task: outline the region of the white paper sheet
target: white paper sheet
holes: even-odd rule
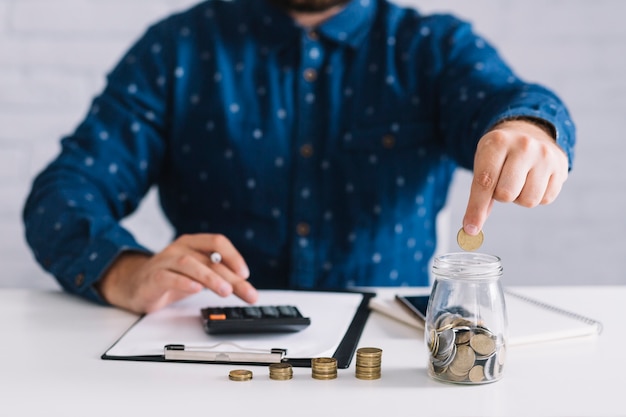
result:
[[[233,343],[245,349],[265,349],[280,348],[287,349],[287,358],[304,358],[320,356],[332,356],[346,332],[362,299],[362,294],[346,293],[298,291],[260,290],[257,305],[295,305],[303,316],[311,318],[311,325],[300,332],[277,334],[235,335],[208,335],[203,328],[199,309],[209,306],[236,306],[246,304],[237,297],[222,298],[207,290],[171,305],[157,312],[146,315],[132,327],[105,353],[110,357],[121,357],[151,355],[162,355],[166,344],[181,344],[194,347],[207,347],[221,343]]]

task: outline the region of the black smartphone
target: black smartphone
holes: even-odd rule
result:
[[[396,300],[408,310],[416,316],[423,321],[425,321],[429,298],[429,295],[396,295]]]

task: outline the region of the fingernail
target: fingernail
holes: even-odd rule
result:
[[[256,289],[252,288],[248,290],[246,294],[246,301],[250,302],[248,303],[255,303],[258,297],[258,293]]]
[[[250,274],[250,272],[247,266],[243,266],[245,267],[240,268],[239,273],[240,276],[245,279],[249,278]]]
[[[477,226],[470,224],[464,226],[464,229],[466,233],[473,236],[478,234],[479,233],[479,229]]]

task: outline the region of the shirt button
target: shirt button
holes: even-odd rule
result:
[[[84,279],[85,277],[83,273],[79,273],[75,278],[75,285],[79,287],[84,283]]]
[[[302,157],[307,158],[311,157],[313,154],[313,149],[312,145],[308,144],[305,144],[300,147],[300,153]]]
[[[316,80],[317,78],[317,72],[315,69],[309,68],[305,70],[304,69],[303,75],[304,79],[308,82],[312,82]]]
[[[310,232],[310,228],[309,224],[304,222],[299,222],[296,227],[296,231],[299,236],[308,236]]]
[[[396,140],[394,136],[390,134],[384,135],[381,141],[383,147],[387,149],[391,149],[395,146]]]
[[[319,36],[318,32],[314,31],[309,31],[307,34],[308,38],[311,40],[315,41],[319,40]]]

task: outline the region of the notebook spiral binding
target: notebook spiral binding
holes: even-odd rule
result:
[[[504,293],[509,296],[512,296],[527,302],[558,313],[568,316],[585,323],[596,327],[597,331],[597,334],[601,334],[603,330],[603,326],[601,322],[580,314],[555,306],[547,303],[512,291],[507,289],[503,289]]]

